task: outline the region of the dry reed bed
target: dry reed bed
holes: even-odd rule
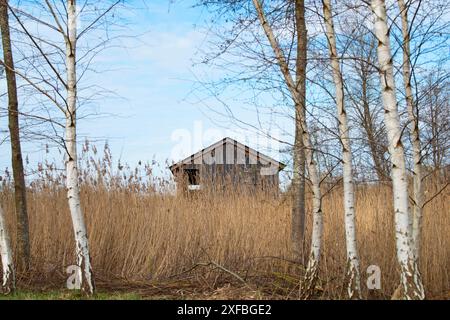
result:
[[[222,195],[216,194],[205,194],[196,198],[166,195],[145,195],[122,188],[107,190],[103,188],[84,187],[82,191],[82,203],[87,220],[94,267],[94,271],[103,278],[120,278],[139,281],[163,281],[177,275],[198,283],[206,283],[212,287],[220,285],[234,278],[225,272],[202,266],[190,272],[185,272],[198,263],[214,262],[242,276],[247,275],[248,282],[264,287],[265,292],[296,297],[295,285],[301,274],[301,268],[289,262],[290,257],[290,200],[268,198],[263,195],[249,196],[237,194]],[[75,263],[73,235],[64,189],[48,186],[39,190],[30,190],[29,197],[32,257],[36,273],[45,278],[62,277],[65,266]],[[398,282],[390,188],[386,186],[364,186],[357,189],[357,235],[362,264],[363,288],[365,283],[367,266],[374,264],[380,266],[382,273],[382,287],[377,296],[388,297]],[[447,194],[442,193],[427,205],[424,216],[421,269],[427,292],[430,297],[443,297],[450,289],[450,207]],[[345,246],[342,203],[342,190],[336,188],[324,198],[325,228],[321,274],[322,297],[345,297],[342,287],[345,262]],[[10,226],[13,226],[13,201],[11,191],[6,187],[0,194],[0,200],[7,212]],[[430,185],[427,193],[432,194],[439,189],[439,185]]]

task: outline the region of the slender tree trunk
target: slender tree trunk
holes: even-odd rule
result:
[[[299,122],[302,131],[302,135],[306,159],[306,163],[312,187],[313,197],[312,201],[313,219],[311,246],[304,282],[302,286],[303,295],[307,297],[315,287],[315,284],[318,277],[320,254],[321,256],[321,248],[323,228],[322,197],[320,187],[320,180],[319,175],[314,157],[314,150],[311,141],[311,139],[307,125],[306,118],[302,117]],[[296,84],[291,75],[283,52],[279,45],[265,16],[260,0],[252,0],[258,15],[259,20],[263,29],[276,57],[286,84],[291,94],[294,104],[302,105],[302,95],[298,92]]]
[[[65,139],[67,155],[66,165],[67,183],[67,194],[72,220],[76,244],[77,264],[79,268],[79,278],[82,290],[89,294],[95,293],[95,288],[89,250],[87,232],[81,207],[80,200],[79,176],[77,164],[77,150],[76,127],[77,91],[76,62],[76,43],[77,39],[76,10],[76,0],[67,0],[68,23],[67,21],[68,34],[66,41],[66,57],[67,79],[67,101],[66,124],[66,135]]]
[[[10,244],[10,240],[6,224],[2,207],[0,206],[0,251],[3,277],[2,282],[2,291],[7,294],[15,290],[15,277],[13,261],[12,252]]]
[[[347,266],[347,277],[348,283],[347,290],[350,299],[361,299],[359,260],[356,239],[356,234],[354,190],[351,147],[348,122],[345,106],[343,81],[337,54],[336,41],[332,15],[331,0],[323,0],[323,9],[330,55],[331,64],[333,72],[333,78],[336,89],[336,101],[339,125],[340,140],[343,148],[342,154],[343,170],[344,200],[345,234],[346,232]]]
[[[407,8],[403,0],[398,0],[399,7],[402,21],[403,49],[403,78],[405,90],[406,102],[411,130],[410,131],[410,137],[412,144],[414,165],[413,166],[413,200],[412,231],[412,243],[414,256],[417,262],[419,258],[420,242],[420,236],[422,216],[423,198],[421,151],[421,144],[419,132],[418,115],[414,114],[415,107],[411,83],[410,45],[409,26],[408,21]]]
[[[296,116],[296,122],[294,148],[293,157],[294,161],[293,170],[292,190],[293,202],[292,212],[291,235],[294,256],[297,261],[304,263],[305,257],[304,251],[305,247],[305,225],[306,217],[305,194],[306,189],[305,178],[306,173],[305,170],[305,153],[301,125],[300,127],[301,116]]]
[[[383,181],[389,178],[389,174],[384,162],[383,153],[376,138],[374,121],[371,113],[367,95],[367,76],[363,71],[361,74],[362,80],[361,87],[362,103],[364,119],[363,122],[363,126],[366,133],[370,151],[371,153],[377,175],[378,181]]]
[[[305,278],[305,282],[302,288],[306,298],[315,287],[315,284],[318,278],[319,264],[320,259],[323,230],[322,197],[320,187],[320,180],[314,156],[311,140],[307,126],[306,119],[302,118],[303,140],[305,147],[306,158],[309,175],[312,187],[313,197],[312,201],[313,217],[312,236],[310,253],[306,270]]]
[[[8,0],[0,0],[0,26],[2,38],[3,52],[7,85],[8,97],[8,118],[11,146],[12,164],[14,183],[15,209],[17,224],[17,256],[19,259],[19,266],[25,270],[29,270],[30,262],[29,224],[28,219],[26,197],[26,190],[19,129],[19,117],[16,78],[14,70],[14,63],[11,45],[10,32],[8,17]]]
[[[388,136],[392,167],[391,174],[393,187],[397,256],[401,271],[401,282],[403,289],[403,297],[406,299],[424,299],[424,291],[419,271],[414,256],[411,244],[408,201],[408,185],[404,149],[401,140],[402,131],[399,118],[393,68],[385,3],[384,0],[372,0],[371,5],[375,20],[374,27],[375,34],[379,42],[377,50],[380,70],[380,77],[382,88],[382,98],[385,111],[384,116],[384,120]]]
[[[307,54],[307,33],[304,14],[305,14],[304,5],[304,0],[295,0],[295,13],[297,36],[296,80],[296,88],[300,95],[301,104],[295,103],[295,136],[293,157],[294,161],[293,172],[293,178],[292,182],[293,186],[292,231],[292,239],[294,254],[297,260],[304,263],[305,233],[305,220],[306,216],[305,199],[305,153],[303,141],[303,136],[301,126],[301,119],[305,117],[306,93],[306,76]]]

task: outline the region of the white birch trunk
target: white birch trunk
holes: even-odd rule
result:
[[[401,283],[403,291],[403,297],[406,299],[424,299],[424,292],[422,282],[414,258],[411,244],[410,227],[410,218],[408,204],[408,185],[404,149],[401,140],[401,136],[402,132],[399,118],[392,60],[385,4],[384,0],[372,0],[371,5],[375,20],[374,27],[375,34],[378,40],[378,46],[377,50],[380,72],[380,77],[382,88],[382,96],[384,107],[384,120],[387,131],[392,168],[391,174],[392,178],[394,203],[397,257],[401,271]]]
[[[337,54],[336,41],[332,15],[331,0],[323,0],[323,9],[331,63],[333,74],[333,78],[335,85],[337,111],[338,115],[340,140],[342,144],[343,175],[344,197],[344,210],[346,239],[347,261],[347,277],[348,283],[347,290],[350,299],[361,299],[359,260],[357,248],[356,237],[354,191],[351,148],[347,115],[345,110],[343,81]]]
[[[79,268],[79,278],[82,290],[89,294],[93,294],[95,290],[89,251],[87,232],[80,201],[80,191],[78,179],[77,155],[76,120],[77,98],[76,56],[77,27],[76,20],[76,0],[67,0],[68,23],[68,34],[66,40],[66,57],[67,79],[67,94],[66,133],[65,140],[67,152],[66,166],[67,182],[67,196],[74,230],[76,246],[77,264]]]
[[[404,85],[405,89],[406,103],[411,130],[410,131],[410,137],[412,145],[413,157],[413,199],[412,232],[412,244],[414,256],[417,262],[419,257],[420,243],[420,236],[422,216],[423,201],[423,197],[421,153],[421,145],[419,133],[418,120],[414,110],[414,101],[411,83],[410,45],[409,27],[407,9],[404,0],[398,0],[399,7],[402,21],[403,49],[403,64],[402,68]]]
[[[312,145],[310,136],[305,116],[302,116],[300,120],[301,131],[303,129],[303,142],[305,149],[306,162],[312,187],[313,195],[312,207],[313,213],[313,223],[311,245],[310,253],[305,276],[305,280],[302,289],[306,297],[314,288],[318,275],[323,229],[322,195],[321,195],[319,174],[317,170],[317,166],[314,159],[314,149]],[[259,20],[276,57],[286,84],[290,92],[295,104],[301,105],[301,101],[299,92],[291,75],[284,54],[277,41],[270,26],[265,17],[263,9],[259,0],[252,0],[258,15]]]
[[[7,294],[15,290],[15,277],[11,246],[10,245],[10,240],[4,216],[4,212],[0,204],[0,250],[2,269],[2,291]]]
[[[302,289],[306,297],[315,287],[315,282],[317,281],[319,268],[323,230],[322,194],[321,196],[319,172],[318,174],[317,167],[314,157],[313,148],[311,142],[311,140],[305,119],[302,119],[303,139],[305,147],[305,152],[310,181],[312,185],[313,197],[312,201],[313,219],[311,247],[305,277],[305,282]]]

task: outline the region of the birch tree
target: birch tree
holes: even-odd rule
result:
[[[313,290],[318,276],[320,255],[321,255],[321,246],[323,230],[323,223],[322,200],[320,185],[320,179],[314,157],[314,150],[311,139],[306,120],[302,114],[298,114],[300,117],[298,124],[302,132],[303,145],[305,149],[306,163],[308,169],[309,177],[311,181],[313,194],[312,206],[313,214],[313,221],[311,247],[308,262],[306,269],[305,278],[302,288],[306,297]],[[284,54],[275,37],[271,27],[267,20],[260,0],[252,0],[260,23],[276,57],[282,76],[295,104],[303,105],[302,95],[299,91],[295,82],[290,72],[289,67]]]
[[[88,294],[96,292],[90,254],[88,236],[80,195],[77,144],[77,129],[81,102],[88,103],[97,94],[101,95],[106,92],[100,87],[90,86],[86,89],[81,87],[83,76],[92,70],[92,63],[98,54],[113,44],[113,40],[119,37],[116,28],[113,39],[109,34],[109,29],[115,26],[111,18],[116,13],[114,9],[123,1],[85,1],[77,8],[77,0],[66,0],[58,2],[47,0],[41,2],[33,2],[22,8],[10,8],[17,24],[17,29],[21,34],[23,58],[23,67],[28,72],[23,72],[16,68],[16,73],[25,85],[37,93],[36,98],[41,106],[52,105],[44,111],[49,114],[48,123],[54,135],[48,137],[56,142],[65,152],[65,169],[68,205],[71,217],[75,242],[76,263],[78,267],[79,282],[83,291]],[[88,90],[88,98],[81,96],[81,89]],[[30,30],[28,22],[32,22],[37,27]],[[82,21],[83,26],[77,22]]]
[[[0,250],[2,269],[2,289],[4,293],[9,293],[15,290],[15,277],[11,246],[10,243],[9,233],[8,233],[5,219],[4,212],[0,204]]]
[[[400,10],[402,34],[403,38],[403,46],[402,44],[403,56],[402,73],[408,114],[410,125],[410,137],[412,145],[413,159],[413,211],[411,219],[412,227],[411,231],[413,252],[416,261],[419,257],[420,241],[420,233],[422,217],[423,199],[422,172],[422,163],[421,145],[418,120],[412,88],[411,81],[411,71],[410,36],[408,18],[408,8],[403,0],[398,0],[397,2]]]
[[[382,92],[382,98],[385,112],[384,117],[389,143],[389,152],[391,156],[391,162],[392,166],[391,173],[393,189],[397,256],[398,262],[400,266],[400,272],[403,295],[404,299],[424,299],[424,289],[412,247],[410,232],[410,217],[408,205],[408,184],[404,148],[401,140],[402,136],[402,131],[400,123],[396,94],[396,90],[387,19],[386,8],[384,0],[371,0],[371,8],[374,15],[374,32],[378,40],[378,46],[377,51]]]
[[[260,23],[251,0],[199,0],[199,4],[215,11],[215,18],[211,28],[214,38],[207,53],[200,62],[227,71],[227,76],[218,80],[199,81],[200,91],[207,90],[207,97],[217,97],[217,101],[225,107],[223,113],[218,112],[217,108],[211,108],[212,113],[223,117],[225,121],[231,121],[238,127],[253,131],[288,146],[280,152],[285,152],[292,156],[292,173],[289,194],[292,200],[291,223],[291,236],[292,252],[295,260],[304,264],[307,257],[305,240],[306,218],[306,164],[305,147],[303,143],[301,120],[305,115],[306,103],[306,91],[307,49],[308,39],[304,0],[275,1],[265,2],[269,15],[264,16],[270,22],[273,33],[277,34],[278,46],[285,51],[285,62],[289,65],[298,95],[298,101],[293,101],[281,75],[277,58],[273,56],[272,47],[267,43],[266,36],[261,30]],[[244,121],[233,114],[222,96],[226,89],[236,85],[238,89],[248,88],[253,95],[251,106],[255,111],[256,125]],[[261,119],[266,114],[288,117],[294,125],[294,131],[287,130],[274,121],[267,125]],[[259,96],[269,93],[276,95],[277,106],[270,106]],[[292,138],[292,142],[272,136],[271,131],[275,128]],[[233,61],[233,69],[229,68],[230,60]],[[228,23],[222,24],[224,18]],[[290,110],[281,110],[285,107]]]
[[[90,256],[87,231],[81,206],[80,195],[79,178],[77,158],[77,129],[76,131],[77,119],[76,115],[77,109],[77,86],[76,65],[77,33],[77,23],[76,0],[67,0],[67,34],[62,28],[59,30],[63,33],[66,46],[67,89],[67,109],[65,113],[66,120],[65,135],[65,140],[67,148],[66,163],[67,195],[72,221],[76,244],[77,264],[80,269],[79,274],[80,280],[83,290],[92,295],[95,289]],[[54,19],[58,21],[56,14]],[[51,6],[47,0],[49,7]]]
[[[333,22],[331,0],[323,0],[323,11],[326,28],[326,32],[333,75],[333,80],[335,85],[336,103],[338,116],[340,141],[342,145],[343,181],[344,191],[344,211],[346,240],[347,260],[347,272],[348,282],[347,291],[350,299],[361,298],[359,260],[357,248],[356,237],[355,208],[355,201],[352,162],[352,156],[349,129],[346,109],[344,99],[344,85],[337,53],[336,38]]]
[[[17,253],[20,263],[19,265],[26,270],[30,267],[30,252],[29,229],[26,195],[26,189],[19,128],[19,114],[17,88],[16,79],[11,41],[7,0],[0,0],[0,27],[2,39],[3,54],[3,58],[0,62],[4,67],[6,76],[8,99],[8,124],[9,128],[14,182],[14,192],[16,219],[17,249]]]
[[[64,44],[64,49],[55,43],[50,46],[56,49],[58,57],[65,57],[57,62],[51,60],[52,55],[44,50],[41,44],[50,44],[49,40],[43,42],[40,37],[32,35],[13,8],[12,12],[23,32],[30,41],[32,46],[50,69],[55,79],[42,78],[39,82],[34,78],[16,71],[28,84],[49,99],[63,113],[65,120],[62,142],[65,152],[65,168],[68,206],[70,211],[75,240],[78,273],[77,274],[81,289],[88,294],[93,294],[95,290],[89,247],[87,230],[81,205],[79,179],[77,149],[77,117],[78,103],[77,99],[78,93],[77,80],[77,22],[78,18],[76,0],[66,0],[64,6],[65,16],[63,21],[60,9],[55,3],[45,0],[45,4],[39,4],[47,10],[54,21],[53,25],[36,17],[32,17],[33,21],[49,27],[59,35]],[[41,84],[47,84],[51,90],[43,88]],[[58,83],[52,85],[52,80]],[[58,97],[64,101],[57,101]],[[37,70],[37,66],[32,66]],[[40,76],[44,72],[39,72]]]

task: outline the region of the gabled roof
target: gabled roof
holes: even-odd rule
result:
[[[173,173],[176,168],[184,165],[195,164],[203,164],[203,160],[205,156],[211,154],[213,150],[215,150],[224,145],[236,146],[239,152],[244,153],[248,152],[248,155],[254,159],[258,159],[263,165],[273,165],[278,166],[279,170],[283,170],[286,166],[286,165],[243,144],[233,139],[226,137],[213,144],[170,166],[169,168]]]

